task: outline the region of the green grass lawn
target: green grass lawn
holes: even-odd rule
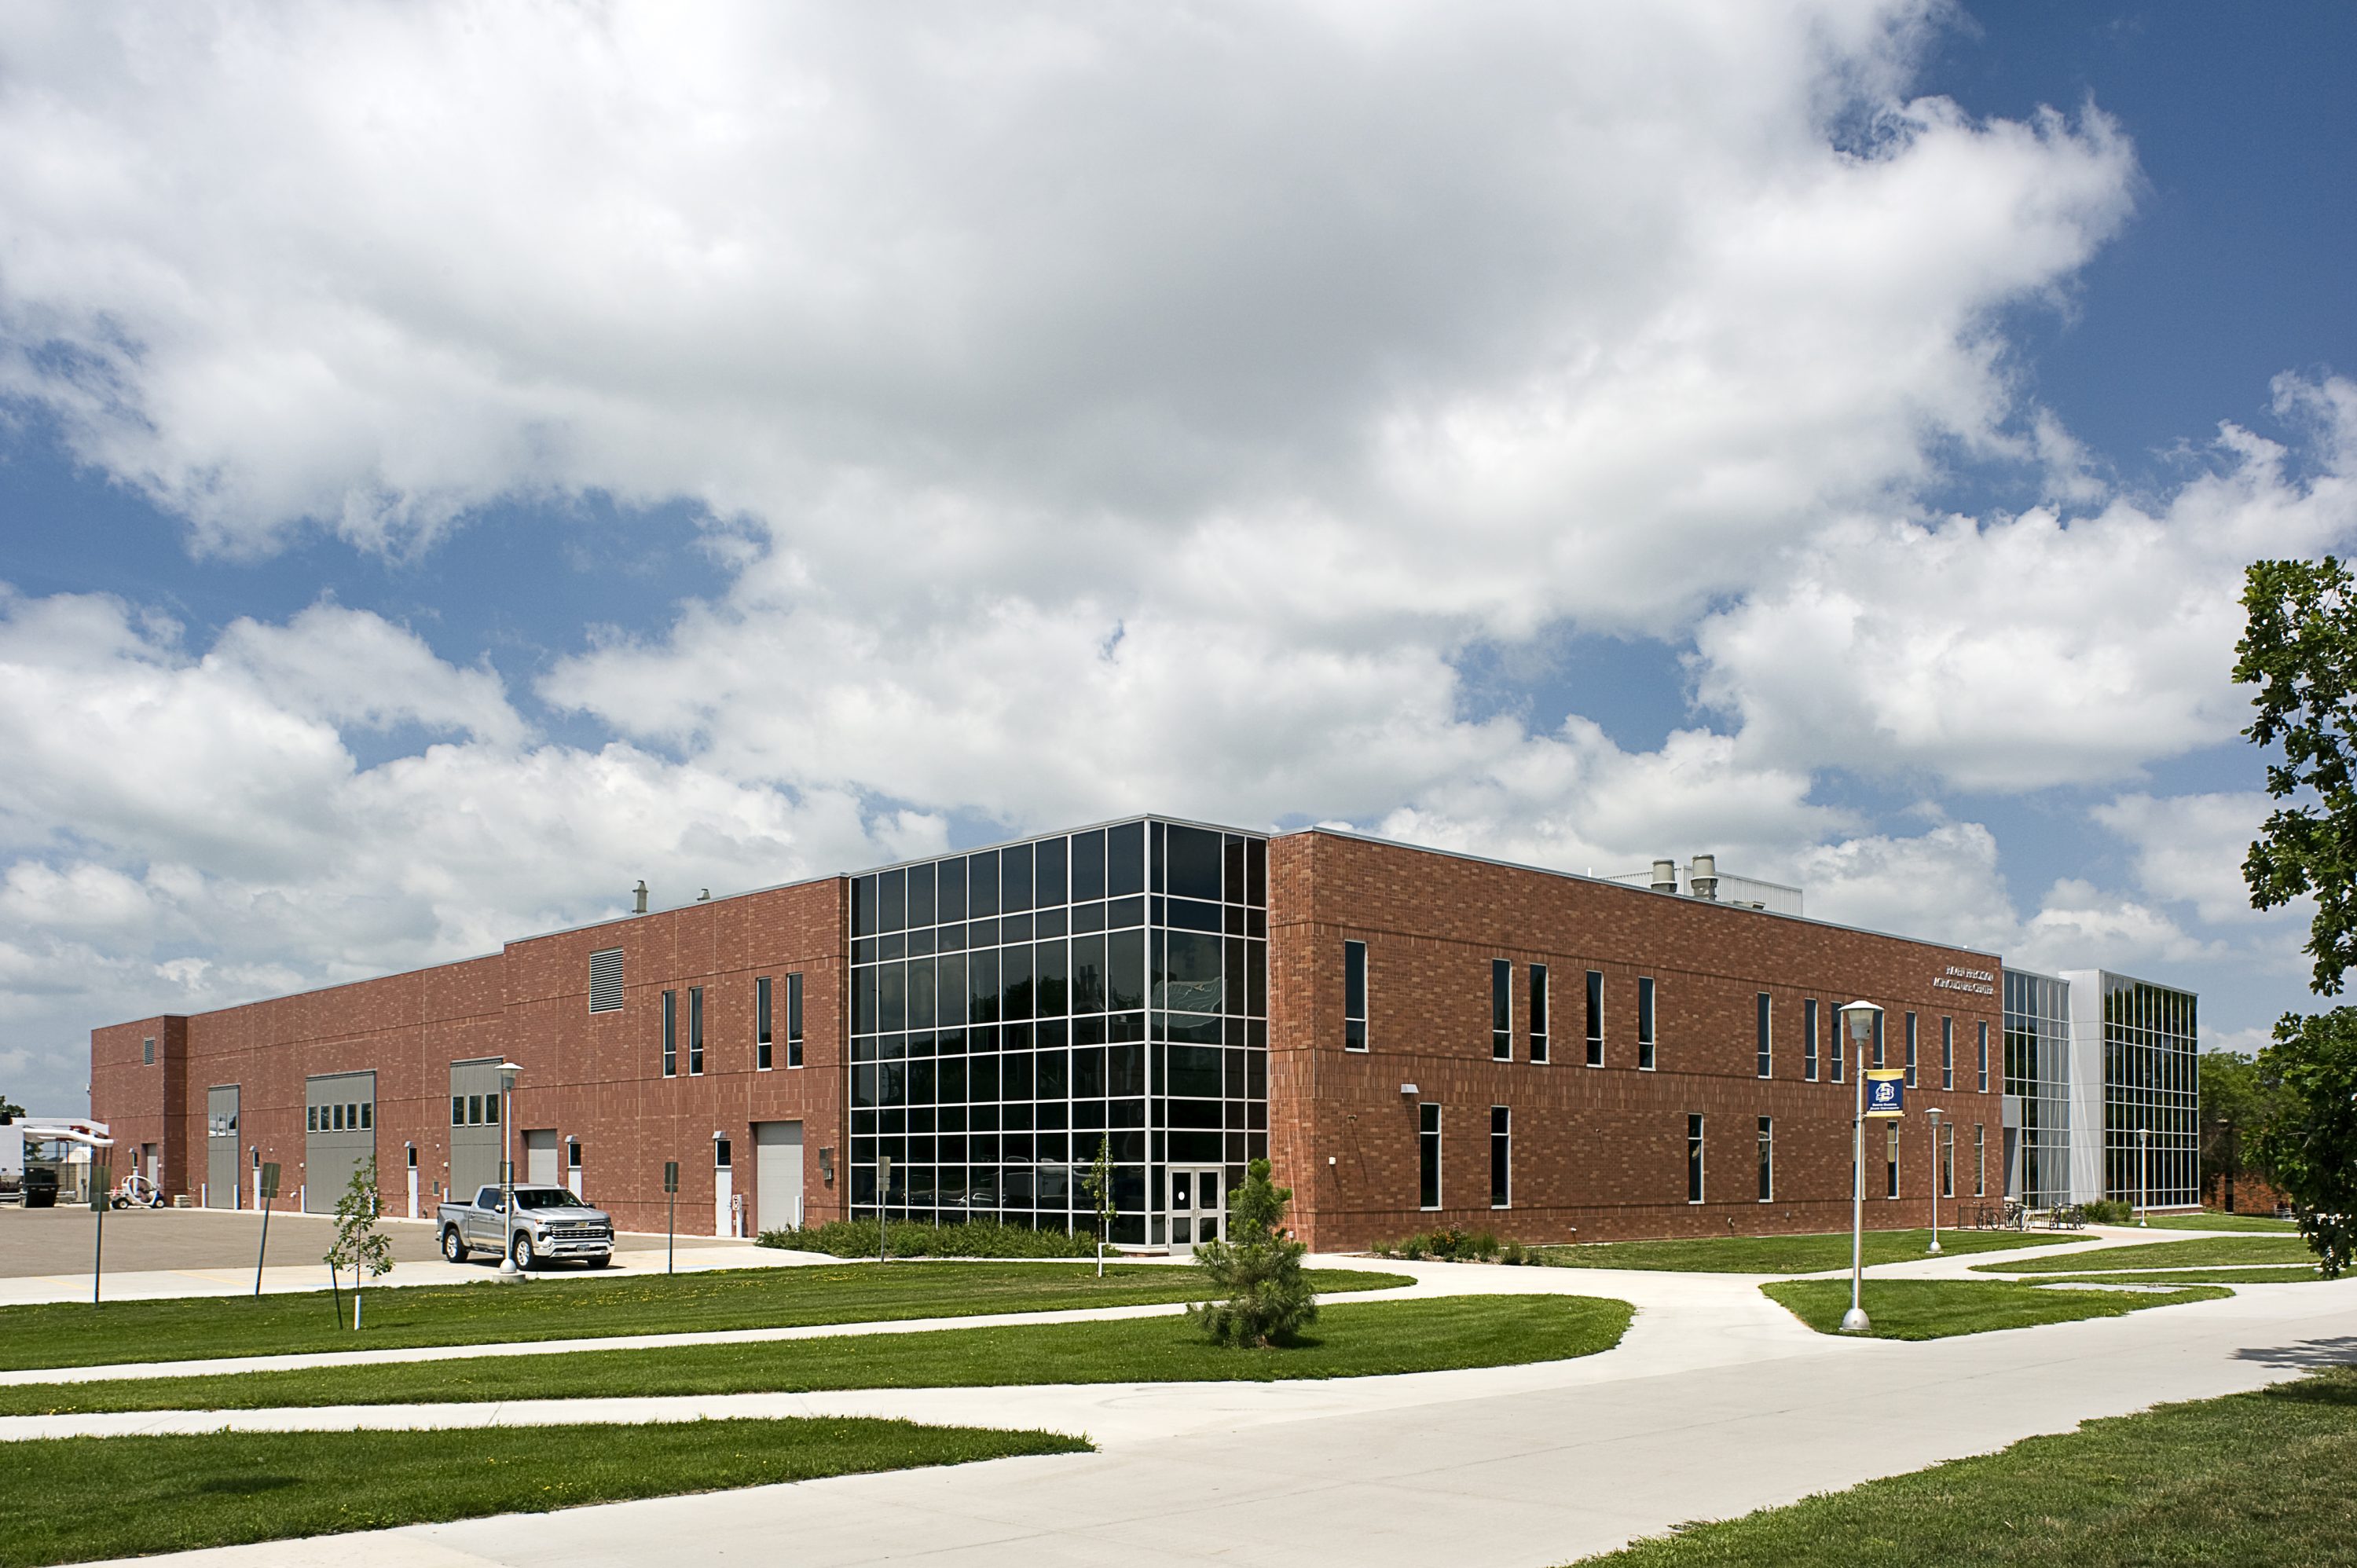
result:
[[[2232,1215],[2207,1210],[2196,1212],[2162,1214],[2156,1213],[2149,1217],[2151,1228],[2175,1230],[2199,1230],[2298,1234],[2295,1221],[2257,1215]]]
[[[1086,1441],[1053,1433],[925,1426],[875,1419],[798,1418],[629,1425],[579,1425],[434,1431],[235,1434],[35,1440],[6,1444],[9,1503],[0,1538],[0,1564],[20,1568],[447,1520],[1007,1456],[1088,1452]]]
[[[2076,1251],[2067,1256],[2045,1256],[1974,1266],[1975,1271],[2014,1273],[2080,1273],[2094,1270],[2108,1272],[2139,1268],[2215,1266],[2235,1267],[2313,1262],[2314,1256],[2304,1239],[2296,1236],[2199,1239],[2105,1247],[2097,1251]]]
[[[1959,1564],[2083,1568],[2112,1564],[2328,1564],[2357,1561],[2357,1371],[2341,1368],[2267,1390],[2086,1423],[2075,1433],[2027,1439],[1994,1455],[1964,1459],[1723,1522],[1686,1526],[1678,1534],[1586,1561],[1593,1568],[1776,1568],[1793,1563],[1839,1563],[1857,1568],[1953,1568]]]
[[[1917,1340],[2120,1315],[2150,1307],[2228,1296],[2232,1292],[2213,1287],[2194,1286],[2167,1294],[2056,1290],[2011,1282],[1942,1280],[1877,1280],[1867,1283],[1861,1303],[1870,1320],[1872,1337]],[[1790,1281],[1760,1286],[1761,1290],[1820,1333],[1835,1334],[1851,1298],[1848,1281]]]
[[[511,1401],[520,1399],[1126,1381],[1263,1380],[1336,1378],[1567,1359],[1610,1348],[1620,1341],[1633,1311],[1624,1301],[1566,1295],[1478,1295],[1441,1299],[1329,1305],[1299,1345],[1267,1350],[1222,1349],[1176,1316],[546,1356],[501,1357],[328,1369],[0,1387],[0,1415],[176,1409],[238,1409],[360,1403]]]
[[[2229,1268],[2200,1269],[2182,1272],[2075,1274],[2052,1277],[2053,1283],[2214,1284],[2309,1283],[2319,1282],[2322,1277],[2312,1264],[2233,1269]],[[2040,1275],[2041,1283],[2049,1277]]]
[[[1557,1266],[1684,1272],[1808,1273],[1850,1267],[1852,1237],[1846,1231],[1837,1233],[1760,1237],[1734,1237],[1584,1244],[1535,1250],[1545,1263]],[[1944,1255],[2025,1248],[2086,1240],[2077,1236],[2031,1232],[1952,1230],[1943,1228],[1940,1236]],[[1927,1256],[1930,1230],[1866,1231],[1863,1240],[1863,1257],[1867,1265],[1920,1260]]]
[[[697,1331],[1064,1309],[1203,1299],[1210,1288],[1200,1270],[1146,1264],[1109,1265],[1103,1280],[1071,1263],[908,1263],[777,1268],[605,1281],[381,1289],[368,1293],[364,1332],[349,1332],[350,1300],[340,1325],[329,1293],[0,1307],[0,1370],[221,1357]],[[1321,1294],[1408,1284],[1405,1276],[1360,1271],[1310,1270],[1308,1276]]]

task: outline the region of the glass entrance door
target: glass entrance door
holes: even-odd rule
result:
[[[1174,1255],[1189,1255],[1199,1242],[1224,1239],[1224,1169],[1215,1166],[1171,1166],[1167,1171],[1169,1249]]]

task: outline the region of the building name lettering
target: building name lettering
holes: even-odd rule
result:
[[[1943,973],[1933,978],[1933,988],[1985,995],[1995,995],[1994,983],[1996,978],[1995,972],[1949,965]]]

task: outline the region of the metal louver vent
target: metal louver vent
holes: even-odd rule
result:
[[[593,1013],[618,1011],[622,1008],[624,994],[623,952],[619,949],[592,951],[589,961],[589,1011]]]

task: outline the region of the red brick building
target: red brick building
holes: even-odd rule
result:
[[[895,1217],[1087,1225],[1081,1178],[1102,1143],[1113,1154],[1122,1240],[1184,1246],[1210,1232],[1246,1160],[1265,1154],[1295,1194],[1296,1228],[1318,1248],[1346,1249],[1447,1224],[1533,1240],[1837,1229],[1846,1222],[1857,1053],[1838,1038],[1837,1007],[1859,996],[1883,1006],[1887,1063],[1916,1071],[1908,1119],[1867,1131],[1867,1224],[1925,1224],[1935,1179],[1944,1206],[2002,1197],[2002,1048],[1996,958],[1700,897],[1313,831],[1275,837],[1147,818],[516,940],[494,955],[206,1014],[139,1020],[92,1033],[91,1108],[165,1186],[218,1207],[251,1205],[256,1166],[273,1160],[312,1208],[328,1208],[358,1163],[373,1155],[389,1212],[496,1179],[503,1147],[522,1178],[569,1182],[634,1230],[663,1224],[662,1165],[680,1163],[680,1229],[729,1233],[875,1211],[878,1153],[894,1161],[885,1201]],[[521,1069],[503,1117],[495,1068],[504,1058]],[[1926,1109],[1936,1105],[1949,1132],[1937,1165]]]

